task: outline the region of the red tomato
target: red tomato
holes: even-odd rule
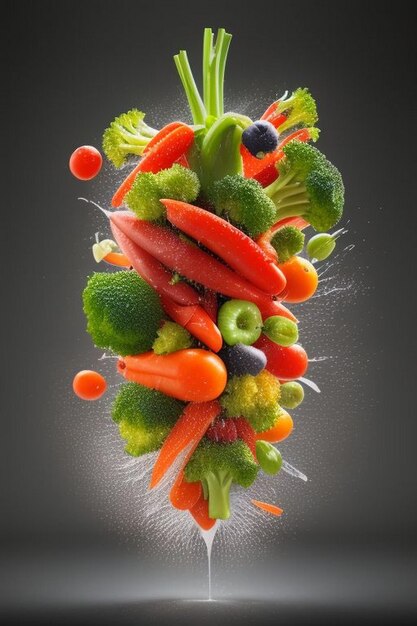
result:
[[[278,379],[286,381],[296,379],[305,374],[308,366],[308,359],[307,354],[303,348],[298,344],[294,344],[288,347],[284,347],[277,344],[268,339],[265,335],[261,335],[257,342],[253,345],[257,348],[263,351],[267,357],[267,362],[266,369],[276,376]]]
[[[286,287],[280,296],[284,301],[292,303],[299,303],[308,300],[316,291],[318,284],[318,277],[317,272],[313,265],[307,260],[298,256],[294,256],[285,263],[277,265],[286,277]]]
[[[72,154],[69,161],[69,168],[72,174],[77,178],[81,180],[89,180],[95,177],[99,172],[102,166],[102,157],[99,151],[94,146],[83,146],[76,149]]]
[[[96,400],[102,396],[105,392],[107,387],[106,381],[102,375],[94,371],[84,370],[77,373],[73,380],[73,389],[75,394],[83,400]]]

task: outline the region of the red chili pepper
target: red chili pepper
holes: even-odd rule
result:
[[[284,226],[293,226],[302,230],[310,225],[309,223],[301,217],[288,217],[276,223],[267,231],[259,236],[256,240],[257,244],[272,261],[278,262],[278,257],[275,249],[270,243],[272,238],[277,231]]]
[[[218,322],[217,321],[218,305],[218,298],[216,293],[212,290],[205,288],[203,294],[201,298],[201,305],[208,314],[214,323]]]
[[[147,221],[139,220],[131,213],[124,211],[111,213],[110,218],[113,223],[138,245],[151,254],[162,263],[168,267],[179,272],[180,274],[209,288],[232,298],[245,299],[257,303],[266,303],[271,298],[226,266],[193,244],[185,240],[169,229]]]
[[[238,273],[262,291],[272,295],[277,295],[285,289],[285,277],[280,270],[254,241],[240,230],[222,218],[196,206],[174,200],[164,199],[160,200],[167,210],[167,218],[175,226],[216,254]]]
[[[176,322],[182,326],[213,351],[217,352],[221,349],[223,342],[221,333],[208,314],[200,305],[186,306],[182,306],[165,297],[161,297],[161,302],[166,313]]]
[[[150,254],[138,246],[130,239],[113,223],[111,223],[111,228],[115,239],[119,247],[129,260],[129,262],[139,275],[161,295],[165,295],[181,305],[194,305],[198,303],[199,299],[199,295],[191,286],[184,282],[179,282],[172,285],[173,274]]]
[[[148,149],[141,160],[119,187],[112,198],[112,207],[119,207],[122,203],[125,195],[131,188],[135,179],[139,172],[149,172],[156,173],[163,169],[170,168],[190,147],[194,139],[194,132],[191,127],[181,123],[174,123],[179,125],[169,132],[165,134],[163,128],[153,139],[153,143],[152,148]],[[160,140],[157,140],[160,135]]]
[[[178,121],[174,121],[169,123],[161,129],[158,132],[148,143],[144,149],[143,154],[145,154],[163,139],[171,133],[171,132],[184,125],[183,123]]]

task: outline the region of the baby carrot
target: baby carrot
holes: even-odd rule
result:
[[[201,481],[193,482],[187,482],[184,478],[184,472],[182,469],[176,479],[170,492],[169,497],[172,506],[180,510],[189,510],[196,504],[200,497],[202,492]]]
[[[122,253],[115,252],[111,252],[105,256],[103,260],[110,264],[122,267],[129,267],[132,265],[131,264],[128,258]]]
[[[221,405],[216,401],[207,402],[191,403],[186,406],[183,413],[174,425],[164,442],[156,461],[153,470],[150,483],[150,488],[154,487],[158,484],[180,454],[189,446],[194,446],[196,447],[212,422],[221,413]]]
[[[283,513],[283,509],[280,508],[274,505],[260,501],[252,499],[251,503],[260,509],[265,511],[275,516],[281,516]]]

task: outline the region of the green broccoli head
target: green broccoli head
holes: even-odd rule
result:
[[[287,118],[283,123],[279,124],[278,129],[280,133],[284,132],[298,126],[307,127],[313,127],[316,123],[318,119],[316,103],[314,99],[307,88],[299,88],[292,93],[292,95],[288,98],[277,102],[277,107],[275,111],[275,115],[284,114]]]
[[[196,173],[189,169],[175,163],[171,168],[162,170],[156,174],[143,172],[138,174],[132,187],[125,197],[125,201],[128,207],[136,214],[139,219],[146,220],[157,220],[165,215],[165,208],[159,199],[166,198],[180,200],[184,202],[193,202],[198,196],[200,189],[199,181]]]
[[[162,327],[157,332],[158,336],[153,343],[153,349],[156,354],[168,354],[173,352],[191,347],[193,343],[192,337],[188,331],[177,323],[169,321],[166,321]]]
[[[256,237],[270,228],[276,221],[276,208],[273,201],[265,194],[261,185],[255,180],[245,178],[239,175],[225,177],[212,185],[209,191],[209,198],[219,215],[225,214],[233,223],[242,228],[252,237]]]
[[[237,417],[242,416],[246,418],[256,432],[263,432],[272,426],[280,413],[280,409],[278,404],[280,397],[280,384],[277,378],[266,370],[264,370],[257,375],[253,376],[248,374],[243,376],[235,376],[230,378],[223,394],[220,398],[220,402],[226,413],[230,417]]]
[[[112,162],[115,167],[120,168],[126,161],[129,155],[141,155],[152,137],[158,132],[147,125],[144,121],[145,114],[137,109],[133,109],[118,116],[105,131],[103,135],[103,150],[108,159]]]
[[[265,189],[265,193],[272,199],[277,208],[277,221],[292,216],[301,216],[308,221],[315,230],[323,232],[334,226],[342,216],[344,200],[344,187],[341,175],[337,168],[327,160],[321,152],[311,145],[297,141],[291,141],[283,148],[284,156],[277,166],[279,171],[279,178]]]
[[[127,443],[124,451],[133,456],[138,456],[152,452],[160,448],[164,440],[183,410],[184,405],[178,401],[162,393],[135,383],[131,382],[122,385],[113,403],[112,410],[112,418],[119,426],[120,435]]]
[[[272,237],[270,241],[271,244],[276,251],[278,256],[278,261],[283,264],[293,256],[299,253],[303,250],[305,237],[301,230],[292,226],[284,226],[277,231]]]
[[[229,497],[230,487],[233,482],[247,488],[254,482],[259,468],[248,446],[241,440],[237,440],[232,443],[216,443],[204,438],[199,445],[185,468],[185,477],[188,482],[202,481],[204,492],[209,501],[209,516],[214,519],[228,519],[230,515],[230,506]]]
[[[114,273],[94,273],[89,279],[83,294],[84,312],[87,318],[87,329],[97,347],[108,349],[122,356],[137,354],[151,349],[164,314],[157,293],[134,271],[119,271]]]

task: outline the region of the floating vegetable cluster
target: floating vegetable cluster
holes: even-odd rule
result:
[[[301,255],[305,249],[311,260],[323,260],[332,253],[338,233],[327,233],[341,219],[344,196],[341,174],[310,142],[318,139],[316,103],[307,89],[301,89],[272,103],[258,121],[235,112],[224,112],[224,72],[231,36],[220,28],[215,39],[211,29],[205,29],[203,47],[203,91],[198,91],[185,50],[173,57],[191,110],[192,124],[175,121],[158,130],[146,125],[144,113],[134,109],[117,117],[103,135],[103,152],[116,168],[134,166],[112,197],[113,211],[107,211],[112,239],[97,241],[92,248],[95,260],[112,264],[117,271],[92,274],[82,295],[88,330],[95,345],[118,356],[117,371],[125,379],[113,403],[112,415],[129,454],[135,456],[158,451],[149,488],[155,488],[181,454],[182,464],[169,494],[173,507],[189,511],[201,528],[208,529],[231,516],[229,494],[232,485],[249,488],[260,471],[272,476],[279,472],[283,461],[275,445],[290,435],[294,424],[286,409],[294,409],[303,401],[304,393],[300,381],[308,367],[307,354],[298,342],[297,318],[285,304],[304,302],[315,293],[319,280],[313,264]],[[102,166],[96,150],[87,146],[72,154],[70,168],[79,179],[91,179]],[[74,390],[83,399],[96,399],[106,391],[105,379],[96,372],[82,371],[74,378]],[[253,500],[254,505],[277,516],[283,512],[278,506]],[[304,231],[309,227],[318,232],[306,242]]]

